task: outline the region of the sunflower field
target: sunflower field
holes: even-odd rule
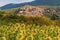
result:
[[[10,23],[11,24],[7,25],[0,26],[0,40],[60,40],[60,27],[58,26],[52,26],[54,25],[46,26],[47,25],[43,26],[33,24],[27,25],[26,25],[23,23],[14,23],[16,24]]]

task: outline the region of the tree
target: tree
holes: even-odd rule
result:
[[[53,14],[51,18],[52,20],[56,20],[59,19],[59,16],[55,14]]]

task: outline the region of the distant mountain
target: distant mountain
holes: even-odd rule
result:
[[[60,0],[36,0],[34,1],[25,3],[15,4],[11,3],[4,6],[0,7],[0,9],[7,9],[19,7],[23,6],[27,4],[28,5],[45,5],[56,6],[60,6]]]
[[[60,5],[60,0],[36,0],[34,1],[29,3],[29,4],[38,5],[48,5],[55,6]]]
[[[19,4],[15,4],[11,3],[9,4],[8,4],[4,6],[0,7],[0,9],[5,10],[3,9],[7,9],[19,7],[26,5],[23,3]]]

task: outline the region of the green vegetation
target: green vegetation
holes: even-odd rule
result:
[[[10,13],[5,11],[4,13],[4,11],[0,11],[0,40],[60,40],[60,20],[55,20],[55,15],[50,18],[45,16],[39,16],[41,17],[35,16],[37,17],[25,16],[23,15],[19,16],[14,12]],[[52,17],[52,21],[51,19]]]
[[[42,26],[33,24],[27,25],[26,25],[23,23],[17,23],[13,24],[15,23],[11,23],[7,25],[4,25],[0,26],[0,40],[60,40],[60,27],[58,26],[52,26],[54,25],[46,26]]]

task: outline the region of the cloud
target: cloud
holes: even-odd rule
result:
[[[28,2],[35,1],[33,0],[0,0],[0,7],[7,4],[12,3],[21,3]]]

